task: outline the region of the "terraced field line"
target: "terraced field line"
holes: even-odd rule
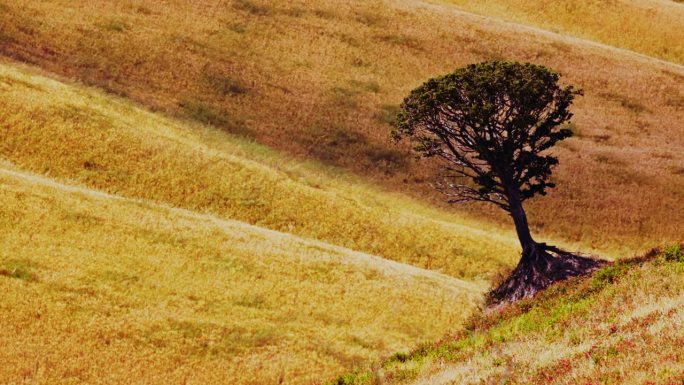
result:
[[[650,56],[626,49],[570,35],[558,33],[540,28],[494,18],[469,12],[462,9],[455,5],[437,4],[427,0],[392,0],[395,4],[409,8],[430,10],[445,14],[453,14],[465,18],[470,19],[478,23],[483,23],[543,36],[555,40],[580,46],[585,46],[610,51],[617,54],[629,57],[631,59],[665,67],[669,70],[675,71],[684,74],[684,65],[682,65]]]
[[[452,288],[456,292],[468,291],[474,293],[482,293],[488,288],[484,282],[474,282],[463,280],[433,271],[423,269],[410,265],[330,244],[317,240],[280,232],[229,219],[223,219],[207,214],[201,214],[190,210],[178,208],[146,200],[129,198],[111,194],[79,186],[65,184],[46,177],[30,173],[0,168],[0,173],[27,181],[33,184],[47,186],[71,193],[80,194],[97,199],[106,200],[112,200],[150,207],[180,215],[188,218],[211,223],[227,232],[236,229],[246,230],[258,233],[270,239],[285,240],[301,243],[306,246],[316,246],[341,257],[340,262],[358,266],[372,266],[386,274],[397,275],[406,275],[414,277],[423,277],[447,283],[446,287]]]

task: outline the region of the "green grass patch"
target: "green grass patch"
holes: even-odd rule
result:
[[[382,366],[391,384],[414,380],[426,365],[432,365],[436,362],[444,363],[460,361],[498,345],[526,338],[539,338],[551,341],[565,334],[568,320],[586,318],[600,299],[614,295],[608,289],[630,274],[640,274],[634,268],[650,261],[655,264],[663,263],[663,259],[677,263],[684,260],[684,254],[680,245],[673,245],[661,250],[655,249],[641,257],[614,263],[599,270],[587,278],[575,278],[552,286],[531,299],[523,300],[487,314],[480,313],[473,316],[465,330],[455,336],[434,344],[423,345],[410,352],[398,352],[383,361]],[[619,357],[619,351],[614,347],[607,347],[593,352],[591,357],[598,362]],[[582,344],[581,331],[569,333],[569,343],[572,347]],[[353,384],[373,384],[372,372],[368,372],[369,380],[365,382],[353,382]],[[501,360],[494,359],[494,365]]]
[[[684,262],[684,247],[681,245],[672,245],[667,247],[663,251],[663,255],[666,261],[673,262]]]

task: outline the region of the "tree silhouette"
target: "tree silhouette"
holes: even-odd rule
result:
[[[549,180],[553,167],[558,164],[558,159],[547,151],[557,143],[571,136],[573,131],[561,127],[573,117],[569,110],[575,96],[582,93],[571,86],[560,87],[558,74],[540,65],[496,61],[470,65],[447,75],[431,79],[410,93],[403,103],[393,133],[394,139],[409,138],[414,144],[414,150],[423,156],[438,158],[442,177],[434,186],[447,196],[450,203],[479,201],[492,203],[507,211],[513,219],[522,250],[521,260],[508,279],[490,293],[492,302],[511,301],[530,296],[556,281],[593,271],[604,262],[575,255],[546,244],[536,242],[531,235],[523,202],[536,195],[546,195],[547,189],[555,187]]]

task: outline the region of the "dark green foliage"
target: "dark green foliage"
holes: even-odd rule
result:
[[[416,151],[426,157],[437,157],[443,161],[444,181],[437,186],[455,202],[471,200],[486,201],[508,208],[511,193],[521,202],[537,194],[543,195],[555,185],[548,181],[552,169],[558,162],[556,157],[543,153],[558,142],[571,136],[572,130],[559,127],[572,118],[569,108],[575,96],[582,93],[572,87],[561,87],[558,83],[560,75],[542,66],[512,62],[493,61],[470,65],[447,75],[431,79],[410,93],[403,103],[393,133],[395,139],[406,137],[414,142]],[[470,179],[470,184],[456,183],[456,178]]]
[[[492,61],[470,65],[443,76],[431,79],[410,93],[403,103],[395,123],[393,135],[396,140],[407,137],[414,143],[414,151],[425,157],[436,157],[441,163],[442,179],[435,184],[436,188],[447,196],[450,203],[473,201],[491,202],[507,211],[513,219],[522,250],[521,260],[511,274],[488,295],[488,302],[494,303],[519,300],[531,296],[555,282],[590,273],[601,266],[603,262],[576,255],[546,244],[534,242],[522,202],[538,194],[545,195],[547,189],[556,186],[549,181],[553,167],[558,164],[558,158],[546,152],[560,141],[572,136],[572,131],[567,128],[572,115],[569,110],[575,96],[582,93],[571,86],[560,87],[558,74],[543,66],[513,62]]]
[[[616,264],[609,266],[599,270],[593,275],[591,283],[591,291],[599,291],[611,284],[614,284],[618,279],[620,277],[628,272],[630,267],[631,267],[629,263],[616,263]]]
[[[675,245],[677,244],[666,247],[663,252],[663,255],[666,261],[676,262],[680,262],[684,261],[684,248],[680,245]]]

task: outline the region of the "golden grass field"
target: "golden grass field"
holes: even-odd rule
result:
[[[557,190],[531,201],[528,212],[536,239],[617,260],[656,246],[683,241],[684,227],[684,77],[682,62],[682,5],[663,0],[566,1],[282,0],[72,0],[0,0],[0,285],[6,296],[0,307],[0,384],[321,384],[339,377],[343,384],[525,383],[671,383],[684,375],[680,312],[683,263],[658,257],[641,264],[616,264],[592,278],[566,283],[532,300],[472,319],[493,279],[517,262],[519,246],[508,217],[487,205],[446,206],[428,184],[434,175],[430,163],[413,159],[406,144],[395,146],[389,142],[390,123],[404,95],[426,79],[468,63],[497,59],[532,61],[561,71],[563,81],[584,88],[572,126],[576,136],[558,147]]]
[[[684,279],[684,244],[670,246],[641,260],[620,263],[604,268],[589,278],[576,279],[553,287],[533,300],[528,300],[473,318],[466,330],[435,344],[428,344],[410,353],[398,354],[377,365],[374,372],[352,373],[340,377],[340,384],[349,385],[376,384],[396,385],[507,384],[679,384],[684,376],[684,334],[681,325],[684,320]]]
[[[409,348],[418,341],[438,338],[447,330],[454,330],[472,310],[485,287],[327,244],[141,200],[134,200],[83,188],[65,185],[4,166],[0,170],[0,194],[3,204],[0,221],[0,288],[4,294],[0,309],[0,376],[2,384],[277,384],[308,384],[352,368],[393,350]]]
[[[449,330],[458,330],[467,316],[475,310],[489,284],[484,280],[515,261],[516,239],[508,232],[433,209],[396,194],[389,194],[338,171],[300,161],[288,160],[261,146],[197,124],[180,122],[147,112],[125,101],[92,89],[65,84],[23,67],[0,63],[0,155],[0,179],[2,240],[0,246],[0,286],[7,294],[0,313],[0,377],[12,383],[171,383],[300,384],[317,383],[418,343],[436,339]],[[337,244],[376,252],[380,257],[346,249]],[[286,231],[279,232],[249,225],[245,222]],[[395,263],[390,258],[415,265]]]
[[[683,176],[684,67],[612,49],[463,12],[451,6],[427,3],[419,0],[332,2],[319,0],[279,1],[236,0],[232,1],[160,2],[124,1],[23,1],[5,1],[0,14],[0,53],[132,99],[153,110],[206,123],[251,138],[283,152],[347,169],[368,181],[437,204],[443,199],[426,184],[431,178],[430,165],[412,160],[405,147],[391,146],[388,137],[392,115],[407,92],[427,78],[472,62],[490,59],[533,61],[561,71],[565,81],[583,88],[586,95],[576,103],[574,129],[577,135],[557,150],[561,164],[556,173],[559,188],[546,197],[530,202],[530,217],[535,233],[612,255],[634,254],[648,245],[675,241],[684,231],[682,223]],[[485,204],[453,208],[458,211],[508,227],[510,219]],[[658,19],[657,27],[680,33],[676,23]]]
[[[0,137],[0,155],[21,168],[63,180],[70,180],[102,191],[154,201],[317,239],[467,279],[485,279],[516,260],[517,247],[515,235],[491,226],[438,211],[397,195],[387,194],[354,178],[306,163],[287,160],[257,145],[235,139],[223,132],[197,125],[185,124],[144,111],[126,102],[95,91],[71,86],[7,65],[0,65]]]
[[[454,4],[462,9],[482,15],[524,24],[551,31],[571,35],[630,50],[654,57],[684,65],[684,25],[684,6],[671,0],[618,0],[614,1],[594,0],[443,0],[442,3]]]

